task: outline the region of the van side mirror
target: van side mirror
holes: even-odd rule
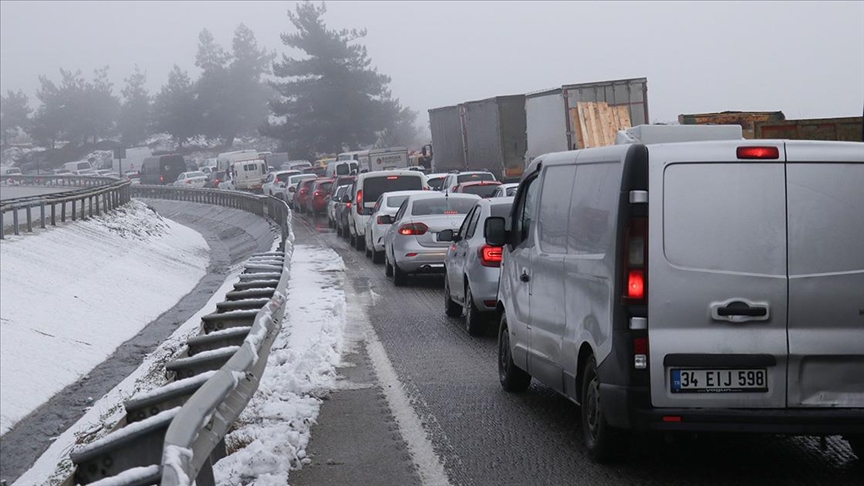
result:
[[[380,224],[385,224],[390,225],[393,223],[392,216],[390,215],[381,215],[377,218]],[[438,241],[445,241],[443,240],[438,239],[440,240]],[[446,231],[451,231],[452,233],[452,230],[448,230]],[[439,234],[439,238],[440,238],[440,232]]]
[[[484,236],[487,244],[493,246],[505,246],[507,233],[505,227],[505,218],[499,217],[488,217],[484,224]]]
[[[451,229],[440,231],[437,236],[437,241],[442,242],[450,242],[454,240],[454,231]]]

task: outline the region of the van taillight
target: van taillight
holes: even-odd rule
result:
[[[502,247],[498,246],[484,245],[477,249],[481,265],[488,267],[500,267],[502,259]]]
[[[355,203],[356,203],[358,207],[361,207],[363,191],[362,190],[358,190],[356,194],[356,199]]]
[[[628,304],[643,304],[647,294],[648,247],[647,243],[648,231],[648,222],[646,217],[631,218],[625,230],[624,249],[624,259],[623,282],[624,290],[623,301]]]
[[[738,147],[736,151],[737,157],[740,159],[779,159],[779,149],[776,147],[765,147],[749,146],[747,147]]]

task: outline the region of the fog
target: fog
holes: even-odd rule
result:
[[[330,28],[367,28],[369,33],[363,41],[377,69],[392,77],[391,90],[404,104],[420,112],[418,124],[427,125],[426,109],[499,95],[523,93],[567,84],[630,77],[648,77],[651,121],[672,121],[681,113],[732,110],[782,110],[788,118],[860,116],[864,105],[864,2],[671,3],[409,2],[329,2],[325,21]],[[60,68],[81,69],[88,78],[94,68],[108,64],[117,94],[136,63],[147,72],[150,92],[158,91],[174,63],[198,76],[194,64],[198,32],[207,27],[221,45],[229,47],[234,28],[242,21],[255,32],[259,44],[283,54],[279,33],[292,29],[286,14],[294,2],[4,2],[0,2],[0,89],[23,89],[37,105],[34,96],[40,73],[58,81]]]

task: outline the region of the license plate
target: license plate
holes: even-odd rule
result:
[[[768,392],[766,369],[671,369],[671,393],[729,393],[752,392]]]

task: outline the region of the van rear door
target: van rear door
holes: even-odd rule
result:
[[[773,144],[777,149],[773,159],[739,160],[735,149],[744,141],[649,146],[649,224],[648,299],[649,362],[652,404],[656,407],[715,408],[782,408],[786,407],[787,349],[787,283],[785,158],[782,143]]]
[[[864,146],[860,144],[845,144],[814,142],[787,142],[787,165],[789,280],[789,337],[788,406],[793,407],[864,407]]]

